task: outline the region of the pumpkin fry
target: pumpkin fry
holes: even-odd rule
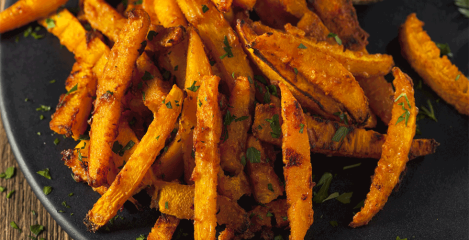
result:
[[[197,125],[194,131],[195,163],[196,164],[192,176],[192,180],[195,184],[194,209],[194,237],[196,240],[207,239],[215,239],[216,227],[217,222],[216,218],[217,206],[217,176],[220,169],[220,156],[218,144],[220,140],[222,124],[221,119],[221,115],[218,103],[218,86],[220,79],[216,76],[205,76],[199,91],[197,113]]]
[[[89,185],[95,187],[101,186],[107,184],[105,180],[108,172],[108,165],[112,154],[111,145],[117,135],[116,131],[122,109],[122,98],[130,83],[133,67],[139,54],[140,47],[146,36],[150,22],[148,15],[145,12],[137,10],[129,13],[129,19],[120,33],[120,37],[113,47],[109,55],[109,60],[104,71],[102,78],[98,79],[97,99],[95,103],[95,108],[90,133],[90,155],[88,172],[89,178]]]
[[[305,119],[304,114],[300,105],[288,89],[284,84],[279,84],[281,91],[282,118],[284,122],[281,127],[283,135],[282,142],[282,150],[284,166],[284,173],[286,184],[286,191],[287,201],[289,205],[288,212],[288,218],[290,222],[291,232],[290,239],[304,239],[306,233],[313,221],[312,196],[312,189],[314,185],[312,178],[312,169],[310,159],[310,155],[308,135],[304,130],[307,129],[307,123]]]
[[[99,199],[88,213],[84,221],[90,231],[94,232],[109,221],[114,216],[125,201],[129,198],[131,193],[136,189],[148,170],[152,164],[155,158],[164,146],[165,141],[171,132],[181,110],[181,106],[174,103],[182,101],[183,93],[177,86],[173,86],[173,88],[165,99],[165,107],[161,107],[155,114],[153,122],[151,123],[147,132],[128,161],[124,166],[117,176],[115,181],[111,185],[106,193]]]
[[[386,140],[382,147],[382,154],[375,171],[369,193],[368,193],[364,204],[359,213],[355,214],[353,220],[350,224],[351,227],[357,227],[365,225],[383,208],[392,191],[398,182],[401,174],[405,167],[408,160],[408,156],[412,143],[416,128],[416,118],[418,109],[415,104],[413,85],[412,79],[405,74],[398,68],[393,68],[393,74],[395,78],[393,84],[396,89],[392,113],[392,118],[389,124]]]
[[[151,230],[151,231],[147,238],[147,240],[171,240],[174,233],[180,221],[179,219],[173,216],[163,214],[162,213]]]
[[[154,9],[155,12],[158,18],[162,25],[166,28],[182,26],[186,28],[187,24],[186,20],[179,7],[176,0],[155,0]]]
[[[120,14],[111,6],[103,0],[85,0],[84,3],[84,10],[85,16],[87,20],[93,28],[98,29],[105,35],[109,37],[113,42],[116,42],[119,36],[120,31],[124,26],[127,20]]]

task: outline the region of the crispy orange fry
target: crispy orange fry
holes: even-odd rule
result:
[[[216,227],[217,222],[216,218],[217,206],[217,175],[220,169],[220,154],[218,145],[220,140],[222,127],[221,116],[218,101],[218,86],[220,79],[216,76],[205,76],[199,91],[197,102],[197,125],[194,131],[195,163],[196,163],[192,177],[195,184],[194,209],[194,237],[196,240],[215,239]]]
[[[267,25],[274,28],[278,29],[282,29],[285,24],[290,23],[297,21],[297,17],[286,11],[285,11],[284,7],[281,2],[281,0],[257,0],[254,8],[261,21]]]
[[[440,50],[423,29],[424,23],[417,18],[414,12],[407,17],[406,21],[401,27],[399,33],[399,39],[401,46],[401,53],[407,60],[415,71],[423,78],[424,82],[428,85],[442,98],[448,103],[454,106],[459,113],[469,115],[469,81],[465,74],[458,70],[456,66],[452,64],[446,55],[440,58]]]
[[[251,11],[254,7],[256,3],[256,0],[233,0],[233,5],[235,5],[244,9]]]
[[[305,35],[306,36],[314,38],[318,40],[319,41],[326,41],[330,43],[331,44],[337,44],[333,38],[327,37],[328,36],[330,32],[321,20],[314,12],[309,11],[305,13],[297,24],[298,28],[304,31]],[[285,27],[286,31],[289,32],[289,30],[287,26],[288,24]]]
[[[169,77],[172,76],[175,82],[181,89],[184,88],[185,83],[186,71],[188,42],[185,38],[182,42],[167,49],[161,53],[158,59],[158,64],[168,72],[163,72],[164,80],[169,80]]]
[[[219,11],[222,12],[226,12],[230,11],[233,0],[211,0],[216,6]]]
[[[149,14],[151,21],[152,24],[155,25],[161,25],[161,23],[159,20],[155,10],[155,2],[157,2],[157,0],[144,0],[142,3],[142,8]]]
[[[66,3],[69,0],[51,0],[47,1],[35,0],[19,0],[14,4],[0,13],[0,33],[4,33],[27,24],[38,19],[46,16],[50,13],[54,11],[62,5]]]
[[[80,136],[84,134],[88,126],[87,121],[91,111],[93,98],[96,94],[96,79],[92,72],[91,65],[76,62],[73,66],[71,75],[66,79],[66,87],[67,93],[61,95],[59,102],[56,108],[56,112],[52,115],[50,123],[49,122],[50,129],[60,134],[64,134],[68,137],[72,137],[76,140],[78,140]]]
[[[412,79],[405,74],[398,68],[393,68],[393,74],[395,78],[393,84],[396,89],[392,113],[392,118],[389,124],[386,140],[382,147],[382,155],[375,170],[370,189],[370,191],[367,195],[364,205],[359,212],[353,218],[353,220],[350,224],[351,227],[357,227],[365,225],[383,208],[392,191],[398,182],[401,174],[405,167],[408,160],[408,156],[412,143],[416,128],[416,118],[418,109],[415,104],[413,85]]]
[[[90,186],[97,187],[106,184],[106,178],[108,171],[109,160],[112,154],[111,145],[116,136],[117,125],[122,111],[122,99],[131,79],[133,67],[139,54],[139,49],[146,36],[150,22],[148,15],[143,11],[135,11],[129,13],[129,19],[120,34],[120,37],[113,47],[109,55],[109,60],[104,71],[102,78],[98,79],[97,99],[95,103],[95,108],[90,133],[90,155],[88,173]]]
[[[173,216],[162,214],[161,214],[151,231],[147,238],[147,240],[171,240],[174,233],[180,221],[179,219]]]
[[[154,119],[145,135],[126,164],[117,176],[107,192],[102,196],[88,213],[84,221],[90,231],[95,231],[108,222],[117,212],[122,205],[130,196],[138,186],[158,154],[164,146],[165,141],[173,129],[174,125],[181,110],[181,106],[175,103],[182,101],[183,93],[177,86],[173,86],[173,88],[165,99],[166,106],[159,108],[157,113],[155,113]]]
[[[225,175],[221,169],[218,174],[218,184],[217,189],[219,194],[227,197],[235,201],[239,200],[243,195],[251,195],[251,189],[247,177],[243,171],[238,174],[238,175],[230,177]]]
[[[374,113],[379,116],[382,121],[387,125],[391,119],[394,91],[392,85],[386,81],[386,79],[382,76],[381,76],[367,78],[363,77],[358,77],[356,78],[368,99],[369,99],[369,104]]]
[[[182,26],[186,27],[187,25],[186,19],[184,17],[178,5],[176,0],[155,0],[154,9],[155,12],[158,18],[162,25],[166,28],[173,27]],[[202,8],[202,6],[199,7]]]
[[[381,134],[372,130],[369,130],[347,126],[345,124],[323,119],[319,117],[313,117],[305,115],[308,127],[307,131],[309,136],[311,151],[314,153],[319,153],[331,156],[340,156],[362,158],[371,158],[380,159],[382,152],[382,146],[386,139],[386,134]],[[282,141],[281,136],[277,138],[273,137],[271,124],[265,119],[273,119],[275,115],[280,116],[280,108],[273,105],[264,104],[266,105],[257,105],[256,110],[255,117],[252,129],[254,136],[265,142],[280,146]],[[412,159],[434,153],[440,144],[433,139],[414,139],[408,158]],[[332,139],[340,127],[347,127],[348,131],[345,138],[341,141],[333,141]],[[283,121],[279,117],[279,126]]]
[[[289,205],[288,214],[288,218],[290,222],[291,232],[290,239],[304,239],[306,233],[313,221],[312,196],[312,188],[314,184],[312,181],[312,169],[310,159],[309,141],[307,131],[307,123],[300,105],[288,89],[284,84],[279,84],[281,91],[282,115],[283,123],[281,128],[283,133],[282,146],[283,161],[285,165],[284,170],[286,185],[286,191],[287,201]]]
[[[189,31],[189,41],[187,53],[187,63],[185,81],[185,89],[187,96],[184,100],[184,104],[179,123],[184,162],[184,179],[187,184],[194,183],[190,180],[195,164],[195,159],[193,155],[193,130],[197,124],[196,114],[197,110],[197,102],[198,90],[202,83],[203,76],[212,75],[211,66],[204,50],[204,46],[200,38],[195,29],[191,28]]]
[[[98,29],[105,35],[109,37],[113,42],[116,42],[119,36],[120,31],[126,23],[126,19],[120,14],[111,6],[103,0],[85,0],[84,3],[84,10],[85,16],[87,20],[93,28]]]
[[[194,219],[194,185],[184,185],[174,182],[155,181],[154,184],[156,190],[152,197],[152,207],[158,208],[162,213],[174,216],[180,219]]]

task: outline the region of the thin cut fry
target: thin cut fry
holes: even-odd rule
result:
[[[197,110],[197,102],[198,90],[202,83],[203,76],[212,75],[211,66],[204,50],[204,46],[199,36],[194,28],[190,28],[189,33],[189,41],[187,53],[187,63],[185,81],[185,88],[187,96],[184,100],[183,108],[179,123],[184,162],[184,179],[187,184],[191,184],[194,183],[190,180],[195,164],[195,159],[193,155],[193,130],[197,124],[196,114]]]
[[[36,0],[20,0],[15,3],[0,13],[0,34],[18,28],[31,22],[46,16],[50,13],[54,11],[69,0],[50,0],[46,1]]]
[[[386,81],[386,79],[382,76],[380,76],[367,78],[363,77],[358,77],[356,78],[368,99],[370,107],[376,115],[378,115],[383,122],[387,125],[391,119],[391,115],[394,95],[394,91],[392,85]]]
[[[308,135],[305,129],[307,129],[307,123],[305,119],[304,114],[300,105],[288,89],[284,84],[278,84],[281,90],[282,116],[283,121],[282,128],[283,137],[282,142],[282,147],[283,161],[285,165],[284,170],[286,185],[286,191],[287,201],[289,205],[288,212],[288,218],[290,222],[291,232],[290,239],[304,239],[306,233],[313,221],[312,196],[312,189],[314,185],[312,181],[312,169],[310,159],[310,155]]]
[[[84,3],[84,10],[85,16],[87,20],[93,28],[98,29],[105,35],[109,37],[113,42],[116,42],[119,36],[120,31],[126,23],[126,19],[120,14],[111,6],[103,0],[85,0]]]
[[[109,160],[112,154],[111,146],[117,134],[116,131],[122,109],[122,98],[130,82],[132,74],[133,66],[136,60],[139,55],[140,43],[144,41],[150,23],[148,15],[142,11],[135,11],[129,13],[129,20],[122,30],[120,37],[111,50],[107,64],[102,77],[98,79],[97,99],[95,103],[95,108],[90,133],[90,155],[88,173],[90,186],[97,187],[106,184],[106,178],[108,171]]]
[[[166,28],[182,26],[186,27],[187,25],[186,19],[184,17],[178,5],[176,0],[155,0],[154,5],[154,9],[157,16],[162,25]],[[201,4],[199,8],[202,8]]]
[[[408,156],[412,143],[416,128],[416,118],[418,109],[415,104],[413,85],[412,79],[405,74],[398,68],[393,68],[393,74],[396,79],[392,82],[396,89],[394,103],[392,111],[392,118],[389,125],[387,133],[387,138],[382,148],[383,150],[382,155],[375,170],[375,174],[373,177],[370,191],[367,195],[364,205],[359,212],[353,217],[353,221],[350,224],[351,227],[357,227],[365,225],[383,208],[392,191],[398,182],[401,174],[405,167],[408,160]]]
[[[205,76],[199,90],[197,113],[197,125],[194,131],[195,163],[196,163],[192,177],[195,184],[194,209],[194,237],[196,240],[215,239],[216,227],[217,222],[216,218],[217,206],[217,175],[220,169],[220,154],[218,145],[220,140],[222,126],[220,109],[218,103],[218,86],[220,79],[216,76]]]
[[[171,132],[181,110],[181,106],[174,103],[182,101],[183,93],[177,86],[173,86],[173,88],[165,100],[167,106],[159,108],[147,132],[137,147],[129,160],[124,166],[106,193],[102,196],[88,213],[84,221],[90,231],[95,231],[108,222],[114,216],[125,201],[129,198],[131,193],[136,189],[153,162],[155,158],[164,146],[165,141]]]
[[[147,238],[147,240],[171,240],[174,233],[180,221],[179,219],[173,216],[162,214],[161,214],[151,231]]]
[[[406,21],[401,27],[399,33],[399,39],[401,46],[401,53],[407,60],[415,71],[423,78],[424,82],[428,85],[442,98],[447,102],[455,107],[458,112],[462,114],[469,115],[469,81],[465,74],[458,70],[456,66],[452,64],[446,55],[440,58],[440,50],[423,29],[424,23],[417,19],[416,14],[412,13],[407,17]]]
[[[319,117],[313,117],[305,115],[308,127],[307,131],[309,136],[311,152],[315,153],[319,153],[331,156],[340,156],[360,158],[371,158],[380,159],[382,152],[382,146],[386,139],[386,134],[381,134],[372,130],[368,130],[360,128],[351,127],[341,123],[323,119]],[[281,136],[277,138],[273,137],[271,133],[273,132],[271,125],[266,119],[273,119],[274,115],[280,116],[280,108],[271,104],[269,105],[257,105],[256,110],[255,117],[252,129],[254,136],[258,138],[262,141],[270,143],[277,146],[281,146],[282,141]],[[433,154],[440,144],[433,139],[414,139],[409,155],[410,160],[418,157]],[[348,128],[348,132],[342,140],[337,142],[332,140],[337,131],[340,127],[344,127]],[[280,117],[279,124],[281,125],[283,121]]]

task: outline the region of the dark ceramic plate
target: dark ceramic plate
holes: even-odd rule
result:
[[[383,210],[365,227],[354,229],[347,227],[352,218],[355,205],[364,199],[368,191],[376,160],[366,159],[327,158],[320,155],[312,155],[313,173],[317,182],[323,172],[328,171],[336,175],[332,183],[330,192],[354,192],[350,204],[343,204],[336,200],[314,205],[315,219],[306,239],[386,239],[393,240],[397,237],[414,239],[468,239],[469,214],[468,171],[468,117],[460,115],[454,108],[443,101],[425,85],[416,91],[417,107],[424,106],[429,99],[435,110],[438,122],[428,119],[418,121],[422,134],[416,138],[435,138],[441,145],[435,154],[410,161],[398,191],[393,193]],[[147,235],[158,217],[158,212],[146,206],[142,212],[127,203],[123,212],[118,214],[125,219],[117,219],[111,224],[94,234],[87,232],[82,220],[100,196],[83,183],[75,183],[70,175],[71,171],[60,161],[62,150],[71,148],[77,143],[53,134],[48,125],[52,112],[37,112],[36,108],[41,105],[56,106],[60,94],[64,92],[64,82],[74,62],[73,55],[60,45],[59,40],[42,29],[39,34],[46,34],[43,39],[35,40],[31,37],[24,38],[22,34],[26,27],[1,35],[0,55],[1,59],[0,103],[3,120],[8,137],[20,167],[36,195],[58,223],[75,239],[134,239],[141,234]],[[393,56],[396,64],[413,78],[416,85],[422,80],[402,58],[397,40],[398,28],[404,21],[407,15],[413,12],[426,23],[425,28],[434,41],[449,44],[454,55],[451,59],[464,74],[468,74],[469,20],[459,13],[453,0],[385,0],[372,5],[356,7],[361,25],[370,35],[368,50],[372,53],[386,53]],[[184,239],[191,238],[193,230],[190,221],[183,221],[175,235]],[[41,177],[36,172],[45,168],[50,168],[52,180]],[[53,186],[53,192],[46,197],[42,191],[43,186]],[[343,166],[360,163],[360,167],[343,171]],[[288,231],[277,230],[276,234],[282,234],[287,240]],[[149,198],[143,195],[139,197],[148,206]],[[72,208],[64,208],[61,204],[65,199]],[[10,6],[15,0],[6,0],[6,7]],[[338,221],[338,227],[331,226],[330,221]],[[62,141],[56,146],[53,142],[58,137]],[[74,0],[67,5],[72,7],[78,4]],[[379,131],[385,133],[386,129],[382,125]],[[46,115],[44,120],[38,119],[41,114]],[[48,83],[55,78],[57,83]],[[68,196],[72,191],[75,196]],[[59,214],[58,210],[66,211]]]

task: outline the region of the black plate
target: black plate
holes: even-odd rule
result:
[[[410,161],[407,165],[407,170],[398,192],[393,193],[383,210],[365,227],[354,229],[347,227],[352,218],[355,205],[365,198],[377,160],[365,159],[328,158],[318,155],[312,155],[313,172],[316,182],[325,170],[337,175],[332,182],[330,192],[354,192],[351,203],[346,205],[334,200],[314,205],[315,221],[306,239],[394,239],[398,236],[414,239],[468,239],[467,225],[469,227],[468,174],[468,117],[458,114],[454,108],[443,101],[426,86],[416,90],[417,107],[425,106],[428,98],[433,104],[438,122],[428,119],[419,120],[418,124],[422,132],[417,138],[435,138],[441,145],[435,154]],[[31,37],[24,38],[22,34],[26,27],[1,35],[0,55],[1,59],[0,103],[3,122],[12,148],[23,173],[37,196],[56,221],[75,239],[134,239],[141,234],[147,235],[160,213],[147,207],[141,213],[127,203],[123,212],[118,214],[125,219],[116,219],[112,225],[108,223],[109,231],[104,228],[95,234],[87,232],[82,221],[86,214],[100,196],[84,184],[74,182],[70,175],[71,171],[60,161],[62,150],[71,148],[77,143],[53,134],[48,125],[52,112],[37,112],[36,108],[42,104],[54,107],[57,103],[60,94],[64,92],[64,82],[74,62],[73,55],[61,46],[56,37],[42,29],[40,33],[46,35],[43,39],[35,40]],[[449,44],[454,55],[451,59],[464,74],[468,74],[468,41],[469,36],[468,19],[459,13],[453,0],[440,1],[410,0],[385,0],[374,5],[357,7],[360,24],[370,34],[368,50],[372,53],[387,53],[393,56],[396,64],[413,78],[416,86],[421,79],[402,58],[397,40],[398,28],[409,13],[416,12],[419,19],[426,23],[425,28],[434,41]],[[191,237],[193,230],[188,220],[176,232],[184,239]],[[53,180],[45,179],[34,172],[49,167]],[[45,196],[42,192],[43,186],[53,186],[52,194]],[[343,166],[362,162],[360,167],[342,171]],[[339,227],[332,227],[328,222],[337,220]],[[71,208],[65,208],[60,204],[65,200]],[[53,142],[57,137],[62,141],[56,146]],[[6,0],[6,6],[10,6],[15,0]],[[76,6],[76,0],[66,6]],[[380,130],[383,134],[387,130],[381,126]],[[277,231],[286,237],[289,233]],[[44,120],[38,119],[41,114],[45,116]],[[55,78],[57,83],[48,83]],[[75,194],[71,197],[67,196],[71,192]]]

